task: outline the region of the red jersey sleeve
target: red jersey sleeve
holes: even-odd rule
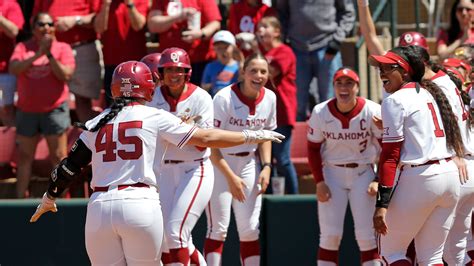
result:
[[[308,142],[308,162],[316,184],[322,181],[324,181],[324,178],[322,170],[322,162],[321,151],[320,153],[322,143],[317,143],[309,141]]]
[[[25,21],[22,13],[21,8],[17,2],[15,1],[13,2],[11,2],[6,11],[6,13],[2,14],[3,16],[12,22],[20,29],[22,29],[23,26]]]
[[[396,171],[400,158],[401,147],[403,142],[394,142],[392,143],[383,143],[382,147],[382,151],[380,156],[379,167],[379,179],[380,177],[379,183],[384,186],[389,187],[393,187],[396,175]]]

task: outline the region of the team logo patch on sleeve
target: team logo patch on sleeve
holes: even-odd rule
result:
[[[384,127],[383,130],[383,135],[389,135],[389,127]]]
[[[214,127],[220,127],[221,123],[221,121],[216,119],[214,119]]]

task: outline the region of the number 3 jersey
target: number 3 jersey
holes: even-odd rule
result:
[[[79,137],[92,152],[92,161],[93,177],[91,183],[91,187],[138,183],[140,182],[156,186],[159,170],[159,164],[155,165],[157,172],[153,170],[155,159],[161,160],[166,145],[174,145],[180,148],[186,144],[196,131],[196,127],[184,123],[178,118],[168,112],[139,104],[126,106],[109,122],[96,132],[84,131]],[[103,117],[111,111],[107,109],[99,115],[86,123],[86,128],[93,128],[99,121]]]
[[[319,104],[315,106],[308,121],[309,126],[307,135],[309,141],[317,143],[322,143],[321,150],[321,155],[323,160],[323,164],[345,164],[349,163],[368,164],[375,163],[380,151],[380,146],[377,139],[381,139],[382,131],[377,128],[372,119],[374,115],[380,117],[380,105],[367,99],[357,97],[356,106],[348,113],[341,113],[336,106],[336,99],[334,98]]]
[[[415,83],[409,83],[383,100],[382,105],[382,117],[384,130],[382,142],[386,143],[403,141],[401,149],[400,164],[416,165],[423,164],[430,160],[436,160],[449,158],[454,154],[447,149],[444,129],[438,107],[432,95],[426,90],[422,88],[418,89],[415,87]]]

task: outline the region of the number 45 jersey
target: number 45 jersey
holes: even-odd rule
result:
[[[138,104],[126,106],[111,120],[97,132],[84,131],[79,137],[92,152],[93,177],[91,183],[91,187],[125,184],[131,184],[140,182],[156,186],[156,177],[160,169],[153,170],[155,160],[160,163],[166,145],[170,143],[180,148],[184,146],[198,129],[194,126],[183,123],[179,118],[166,111],[142,105]],[[107,108],[99,115],[86,123],[86,128],[93,128],[99,121],[103,117],[111,111]]]
[[[309,126],[307,135],[309,141],[317,143],[322,143],[321,152],[323,163],[332,165],[339,164],[355,163],[362,164],[370,164],[375,163],[380,151],[380,146],[378,141],[382,136],[382,131],[377,128],[372,119],[374,115],[380,117],[380,105],[372,101],[357,96],[356,106],[349,113],[341,113],[337,108],[335,98],[326,101],[315,106],[308,122]]]

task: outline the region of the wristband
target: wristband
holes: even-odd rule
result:
[[[262,169],[267,166],[271,168],[269,169],[272,169],[272,164],[267,162],[268,163],[264,163],[261,165],[261,169]]]
[[[46,55],[48,59],[49,59],[53,58],[53,54],[52,56],[51,52],[48,52]]]
[[[204,31],[201,30],[201,37],[200,38],[201,40],[206,38],[206,33],[205,35]]]
[[[389,203],[391,199],[393,188],[393,187],[384,186],[379,183],[378,188],[376,203],[376,207],[379,208],[388,208]]]

